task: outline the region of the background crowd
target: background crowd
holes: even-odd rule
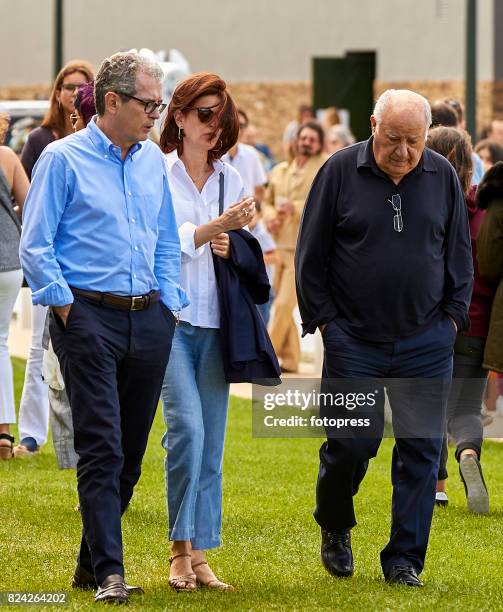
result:
[[[254,196],[257,211],[248,226],[261,245],[273,289],[268,304],[259,305],[284,372],[298,372],[301,355],[298,330],[294,317],[296,301],[293,259],[303,206],[313,179],[320,167],[331,154],[356,142],[349,125],[341,123],[340,114],[335,107],[316,110],[304,103],[299,105],[296,115],[285,127],[282,146],[284,161],[276,160],[268,143],[261,142],[257,130],[245,109],[239,109],[239,141],[222,159],[234,167],[242,177],[246,194]],[[82,111],[74,105],[78,88],[93,79],[93,67],[85,61],[75,60],[67,63],[55,79],[50,97],[50,107],[40,126],[28,134],[19,161],[5,145],[1,150],[1,199],[11,207],[13,201],[19,218],[27,190],[27,181],[38,158],[47,144],[85,126],[95,111],[92,99],[92,85],[88,87]],[[42,337],[47,308],[34,305],[32,315],[32,339],[19,414],[20,441],[11,454],[12,441],[6,437],[0,439],[0,451],[5,458],[35,454],[47,441],[49,422],[48,382],[42,375],[43,348]],[[4,204],[0,211],[6,238],[1,244],[5,252],[0,263],[2,310],[0,356],[2,360],[0,391],[0,434],[10,435],[9,425],[15,422],[11,369],[8,357],[7,340],[14,304],[21,286],[22,276],[15,246],[19,235]],[[495,118],[481,130],[477,142],[473,144],[466,132],[461,101],[452,99],[432,101],[432,127],[451,127],[463,135],[464,147],[469,148],[473,167],[463,170],[470,173],[472,185],[479,185],[484,174],[497,162],[503,161],[503,120]],[[491,413],[503,411],[503,384],[497,373],[490,377],[482,406],[485,423],[490,423]],[[63,438],[56,436],[61,467],[72,465],[66,436],[62,433]],[[9,127],[9,115],[0,109],[0,132],[4,137]],[[52,411],[53,427],[58,428],[58,419]],[[467,193],[473,201],[476,192],[473,187]],[[445,151],[447,157],[452,156],[453,151]],[[52,392],[64,393],[64,389],[56,389]],[[151,138],[158,139],[154,129]]]
[[[458,335],[455,347],[455,378],[469,379],[468,384],[455,386],[449,403],[448,428],[438,480],[437,503],[446,505],[446,462],[448,437],[454,442],[463,479],[470,481],[470,471],[479,470],[482,486],[467,493],[469,511],[487,514],[489,503],[480,463],[484,425],[503,412],[503,354],[501,349],[503,333],[503,121],[495,118],[481,133],[477,142],[473,144],[465,129],[462,105],[456,100],[432,101],[432,124],[426,145],[448,159],[457,172],[466,201],[474,256],[475,284],[470,310],[471,331]],[[10,428],[16,421],[11,367],[7,344],[14,305],[22,285],[23,275],[18,255],[21,225],[19,221],[34,166],[47,145],[85,127],[96,112],[93,96],[94,69],[88,63],[77,59],[65,65],[54,82],[49,110],[41,125],[29,134],[19,159],[7,146],[0,147],[0,412],[0,459],[33,457],[47,441],[50,421],[60,468],[76,468],[77,458],[73,445],[72,417],[58,363],[44,335],[47,306],[33,305],[33,332],[19,414],[19,441],[16,445]],[[235,202],[244,197],[254,198],[255,206],[246,225],[260,243],[272,288],[269,302],[258,306],[284,373],[298,373],[301,359],[299,332],[295,317],[297,304],[294,263],[298,234],[304,207],[313,180],[328,157],[356,141],[336,108],[315,110],[303,103],[295,116],[285,127],[282,146],[284,160],[275,160],[269,143],[262,143],[247,109],[239,109],[238,141],[220,159],[235,170],[227,175],[228,200]],[[182,269],[182,285],[191,295],[191,304],[172,347],[178,357],[169,364],[162,392],[166,422],[174,435],[164,441],[168,455],[170,447],[183,446],[186,453],[180,456],[180,465],[167,466],[167,471],[188,470],[192,474],[204,451],[204,469],[211,473],[219,470],[223,446],[228,389],[221,371],[206,373],[212,379],[208,385],[201,381],[193,388],[194,400],[186,401],[190,370],[183,358],[196,350],[201,363],[218,365],[212,356],[218,339],[211,333],[212,321],[203,320],[197,305],[206,298],[200,282],[211,263],[211,250],[204,259],[194,252],[211,241],[213,253],[223,256],[229,251],[224,232],[195,219],[187,211],[187,224],[197,225],[200,234],[188,233],[185,245],[181,231],[182,252],[191,265]],[[172,193],[181,200],[194,183],[202,199],[206,197],[203,188],[213,169],[198,168],[197,142],[199,125],[176,113],[176,104],[161,137],[153,129],[151,137],[167,155]],[[213,414],[215,445],[203,450],[202,433],[181,422],[168,409],[184,400],[192,408],[199,405]],[[187,539],[182,495],[196,495],[197,479],[181,494],[172,487],[172,496],[168,501],[179,521],[170,526],[172,538],[183,543]],[[174,587],[189,591],[196,584],[182,561],[188,550],[182,545],[172,550],[176,567]],[[205,120],[204,112],[225,95],[225,86],[213,84],[209,89],[202,88],[196,98],[206,102],[196,109],[199,123],[211,122],[211,112]],[[220,483],[215,482],[215,492],[210,489],[201,513],[211,514]],[[201,536],[200,549],[215,546],[219,536]],[[6,132],[9,120],[0,107],[0,138]],[[179,157],[197,176],[185,176],[179,164]],[[198,473],[198,478],[211,478],[211,474]],[[202,577],[214,583],[216,578],[212,575]],[[220,589],[230,586],[217,580]],[[204,330],[195,338],[193,329]],[[179,142],[183,140],[185,151],[180,151]],[[239,174],[243,185],[234,181]]]

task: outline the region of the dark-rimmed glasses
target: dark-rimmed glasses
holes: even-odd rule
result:
[[[149,100],[144,100],[132,95],[122,92],[114,92],[119,95],[140,102],[144,107],[144,112],[149,115],[158,110],[161,114],[165,109],[167,105],[161,101]]]
[[[218,108],[221,104],[217,104],[210,107],[188,107],[184,110],[189,111],[193,111],[191,110],[197,111],[199,121],[204,124],[210,122],[216,113],[213,109]]]
[[[61,89],[63,89],[69,92],[74,93],[76,90],[80,85],[81,84],[67,83],[61,85]]]
[[[403,220],[401,212],[401,198],[400,194],[395,194],[391,196],[391,201],[389,198],[388,200],[391,204],[396,214],[394,215],[393,220],[393,224],[395,232],[401,232],[403,229]]]

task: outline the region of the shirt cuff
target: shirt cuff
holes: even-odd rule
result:
[[[74,302],[74,298],[72,293],[63,277],[60,277],[59,279],[42,288],[32,292],[32,301],[33,305],[56,306],[65,306]]]
[[[465,311],[454,305],[444,305],[444,311],[447,315],[453,319],[456,324],[457,328],[457,332],[468,332],[470,328],[470,320],[468,315]]]
[[[203,245],[196,249],[194,240],[197,227],[194,223],[186,222],[178,228],[182,257],[184,259],[194,259],[200,257],[203,252]]]
[[[165,306],[169,309],[174,312],[178,312],[190,304],[190,301],[185,291],[180,287],[182,286],[177,286],[174,292],[171,287],[169,291],[165,291],[161,290],[161,299]]]

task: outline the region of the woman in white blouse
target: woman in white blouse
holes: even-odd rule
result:
[[[243,228],[254,211],[253,198],[243,198],[243,185],[239,174],[230,166],[220,161],[220,157],[234,145],[238,137],[239,123],[235,105],[227,91],[225,82],[215,74],[199,73],[187,78],[177,86],[170,103],[160,139],[161,148],[167,155],[171,191],[179,230],[182,255],[181,284],[189,296],[190,305],[182,310],[174,338],[162,392],[163,410],[167,431],[163,439],[163,445],[167,452],[165,464],[169,521],[169,538],[173,541],[169,585],[178,590],[194,591],[198,585],[227,591],[233,587],[216,578],[205,558],[205,551],[220,546],[222,494],[222,462],[229,392],[224,376],[219,336],[220,316],[212,254],[224,258],[230,257],[228,230]],[[222,191],[224,212],[219,216],[220,189]]]

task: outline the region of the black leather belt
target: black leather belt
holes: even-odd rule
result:
[[[147,294],[136,296],[122,296],[110,293],[84,290],[70,287],[73,294],[77,296],[81,296],[103,305],[108,305],[122,310],[131,311],[139,311],[147,309],[151,304],[160,301],[160,291],[153,290]]]

